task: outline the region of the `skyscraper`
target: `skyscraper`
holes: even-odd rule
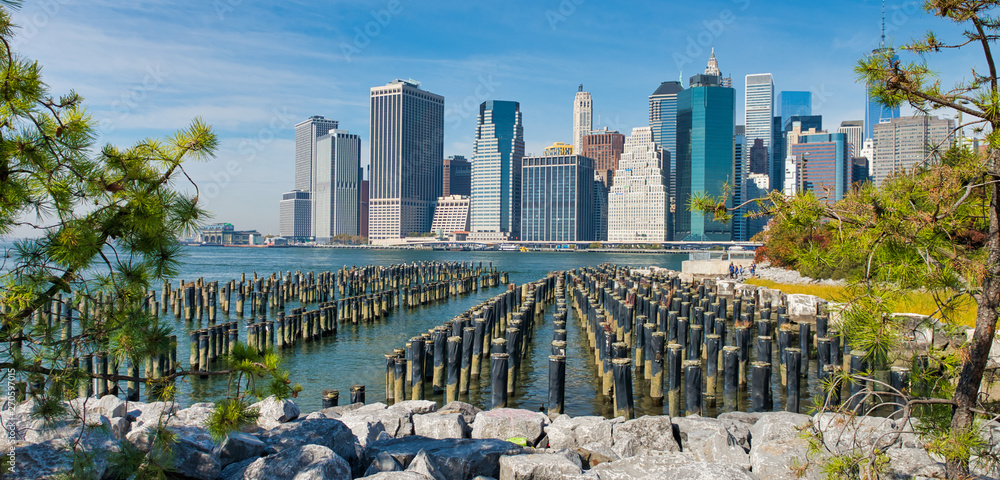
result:
[[[473,149],[471,190],[470,239],[493,240],[520,239],[521,200],[521,161],[524,154],[524,145],[522,119],[518,101],[484,101],[480,106]]]
[[[684,90],[680,81],[667,81],[662,83],[649,97],[649,125],[652,129],[653,139],[660,148],[669,152],[669,172],[676,172],[676,154],[677,150],[676,137],[677,94]],[[668,193],[671,204],[675,205],[676,178],[671,173],[669,180],[669,188]]]
[[[768,73],[747,75],[745,89],[745,118],[746,140],[748,145],[754,145],[759,138],[765,151],[765,157],[768,161],[767,173],[773,176],[778,176],[774,164],[773,157],[774,153],[771,148],[774,111],[774,88],[772,75]]]
[[[360,164],[360,154],[361,142],[360,137],[345,130],[334,129],[316,140],[316,165],[314,179],[315,188],[312,195],[313,203],[313,228],[316,243],[329,243],[331,238],[341,234],[358,235],[360,231],[360,183],[364,174]]]
[[[898,107],[887,107],[880,104],[877,99],[873,98],[871,94],[871,86],[866,87],[866,104],[864,125],[865,135],[865,139],[874,138],[874,126],[900,117],[900,111]],[[892,50],[882,47],[873,50],[872,55],[883,55],[890,52]],[[898,62],[898,56],[892,53],[891,62]]]
[[[915,165],[930,160],[930,154],[933,148],[947,149],[950,145],[948,141],[955,126],[954,120],[922,115],[895,119],[874,126],[874,159],[869,159],[869,173],[876,186],[880,186],[889,176],[898,171],[912,169]]]
[[[841,122],[841,124],[837,131],[837,132],[846,134],[848,139],[848,143],[852,144],[854,153],[855,156],[859,156],[862,148],[863,148],[864,122],[860,120],[847,120]]]
[[[623,151],[625,136],[616,131],[608,130],[606,126],[604,130],[597,130],[590,134],[584,136],[580,154],[594,160],[594,168],[604,184],[605,189],[610,188],[615,170],[617,169],[620,157]]]
[[[443,164],[443,192],[442,196],[458,195],[471,196],[471,163],[464,156],[458,155],[453,155],[444,159]]]
[[[734,206],[742,204],[748,198],[745,186],[745,179],[751,172],[750,159],[750,149],[748,149],[745,134],[745,125],[736,125],[733,137],[734,150],[732,192]],[[746,241],[746,229],[745,208],[740,208],[733,214],[732,237],[733,241]]]
[[[418,82],[411,80],[396,80],[385,85],[371,88],[371,125],[369,227],[370,240],[375,243],[388,243],[412,232],[430,232],[434,202],[442,193],[444,97],[422,90]]]
[[[573,146],[573,154],[579,154],[582,150],[583,136],[591,134],[593,123],[593,107],[591,93],[583,91],[583,86],[581,83],[575,97],[574,101]]]
[[[308,242],[311,236],[311,203],[309,191],[294,190],[284,193],[279,205],[279,234],[292,242]]]
[[[700,192],[719,197],[723,192],[723,186],[732,176],[734,157],[734,108],[735,96],[732,88],[721,86],[719,77],[714,75],[696,75],[690,78],[690,87],[678,94],[677,141],[678,148],[677,169],[677,199],[674,240],[715,240],[726,241],[731,239],[731,227],[699,212],[691,212],[687,206],[692,195]]]
[[[556,156],[524,157],[522,163],[522,218],[521,222],[522,240],[529,241],[553,242],[593,241],[593,199],[594,175],[592,159],[577,155],[558,155]]]
[[[795,158],[799,181],[796,191],[811,191],[819,198],[825,198],[828,203],[841,200],[851,185],[852,161],[853,153],[844,133],[823,133],[817,134],[802,135],[791,148],[792,157]]]
[[[719,78],[719,84],[724,87],[732,88],[732,81],[731,77],[723,77],[714,53],[714,48],[713,46],[704,74],[707,75],[711,75]]]
[[[749,149],[749,173],[758,174],[768,174],[768,153],[767,149],[764,145],[762,139],[758,138],[753,140],[753,144]]]
[[[778,93],[777,102],[777,110],[776,114],[786,118],[793,116],[807,116],[812,115],[812,96],[810,91],[782,91]]]
[[[311,192],[314,188],[313,175],[315,171],[315,161],[316,157],[315,146],[316,139],[326,134],[331,130],[337,129],[339,125],[338,121],[326,119],[322,116],[311,116],[310,118],[295,125],[295,181],[294,186],[295,190]]]
[[[662,242],[667,240],[668,211],[668,165],[663,160],[663,151],[653,140],[653,133],[651,127],[636,127],[625,141],[625,145],[608,199],[608,242]]]

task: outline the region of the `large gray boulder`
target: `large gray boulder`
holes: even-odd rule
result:
[[[579,457],[574,463],[567,455],[556,453],[544,453],[540,454],[529,454],[500,457],[500,475],[499,480],[559,480],[568,475],[576,475],[582,473]]]
[[[470,432],[470,428],[467,424],[463,415],[459,413],[451,413],[447,414],[435,413],[415,415],[412,418],[414,430],[414,434],[430,438],[440,439],[449,438],[467,438]]]
[[[420,450],[417,455],[410,463],[405,472],[411,472],[419,474],[431,480],[448,480],[440,470],[434,461],[428,456],[425,450]]]
[[[614,425],[613,430],[613,439],[615,451],[620,457],[625,457],[652,452],[679,452],[681,449],[674,437],[671,419],[667,416],[645,416]]]
[[[185,425],[199,427],[205,427],[215,408],[214,403],[196,403],[187,408],[181,409],[176,411],[170,420],[170,424]]]
[[[697,417],[687,417],[675,418],[674,423],[679,431],[683,451],[691,453],[698,461],[733,464],[746,469],[750,468],[749,454],[734,436],[730,434],[723,422],[713,418]]]
[[[387,408],[387,410],[409,415],[425,414],[437,411],[437,403],[429,400],[410,400],[395,403]]]
[[[368,476],[384,472],[396,472],[403,471],[402,466],[390,455],[384,452],[380,452],[371,462],[364,475]]]
[[[922,448],[890,448],[886,452],[890,459],[888,469],[891,478],[901,479],[922,478],[946,478],[945,464],[935,460]]]
[[[836,454],[846,454],[858,449],[868,452],[874,448],[885,449],[898,444],[900,438],[894,420],[882,417],[855,416],[825,412],[814,415],[814,428],[821,432],[825,446]]]
[[[419,473],[406,471],[401,471],[399,472],[383,472],[361,477],[356,480],[427,480],[429,478]]]
[[[530,446],[536,446],[544,435],[544,429],[550,420],[543,413],[520,409],[499,408],[477,414],[472,431],[472,438],[477,439],[490,438],[504,440],[521,437],[526,439]]]
[[[126,413],[126,406],[124,401],[113,395],[106,395],[98,400],[90,397],[86,398],[78,398],[71,400],[67,403],[71,410],[76,416],[80,416],[85,410],[87,415],[95,414],[104,416],[109,419],[120,417],[124,417]]]
[[[346,415],[339,419],[349,428],[361,447],[366,447],[370,442],[374,441],[378,438],[380,433],[384,433],[385,429],[381,421],[373,417],[369,416]]]
[[[499,460],[501,456],[522,454],[523,449],[513,443],[495,439],[432,439],[415,435],[406,437],[376,441],[369,445],[366,452],[366,458],[371,462],[384,453],[391,456],[403,467],[408,467],[413,459],[423,450],[427,457],[431,458],[439,472],[448,479],[470,479],[478,475],[490,476],[496,478],[499,474]]]
[[[566,415],[560,415],[545,428],[550,448],[573,448],[593,443],[603,443],[610,447],[613,443],[612,430],[613,423],[603,417],[593,416],[570,417]]]
[[[257,410],[259,414],[257,421],[258,426],[265,429],[273,428],[278,425],[298,418],[300,411],[296,404],[289,399],[279,400],[273,396],[269,396],[263,400],[252,405],[251,408]]]
[[[750,438],[751,446],[749,458],[753,473],[763,479],[789,479],[802,478],[817,480],[825,478],[816,462],[811,463],[807,460],[808,448],[808,441],[801,437],[802,430],[810,424],[812,417],[805,415],[786,412],[762,413],[757,422],[750,429]],[[823,461],[819,457],[816,461]]]
[[[761,443],[799,438],[801,431],[812,421],[812,417],[807,415],[787,412],[769,412],[761,414],[760,419],[750,427],[750,433],[751,443],[754,445]]]
[[[745,450],[749,451],[751,445],[750,440],[750,429],[760,418],[763,413],[757,412],[726,412],[716,417],[725,427],[729,433]]]
[[[465,423],[471,425],[474,421],[477,414],[484,411],[470,404],[458,401],[452,401],[439,408],[436,413],[441,414],[448,414],[457,413],[462,415]]]
[[[343,412],[339,419],[348,423],[365,421],[381,423],[386,433],[394,437],[413,435],[412,410],[422,404],[417,404],[410,408],[402,406],[390,410],[384,403],[374,403],[355,409]]]
[[[814,320],[821,304],[825,303],[826,301],[816,296],[803,294],[788,294],[786,298],[788,314],[793,321],[810,320]]]
[[[132,426],[134,428],[146,425],[157,425],[162,422],[166,422],[170,415],[181,409],[177,402],[152,402],[148,403],[138,402],[128,402],[126,415],[135,419]]]
[[[76,429],[73,436],[53,438],[32,444],[21,442],[13,447],[16,454],[16,471],[6,473],[4,478],[14,480],[31,480],[56,477],[72,470],[74,463],[74,451],[87,456],[88,460],[84,466],[95,478],[100,478],[107,472],[109,455],[119,449],[116,440],[103,423],[107,421],[106,417],[98,416],[103,421],[101,426],[82,427]]]
[[[679,466],[669,471],[668,475],[670,480],[762,480],[767,477],[758,477],[756,474],[749,472],[744,468],[736,465],[724,463],[704,462],[695,462]]]
[[[582,461],[582,465],[591,468],[602,463],[611,462],[621,458],[614,450],[611,445],[601,442],[593,442],[577,447],[573,448]]]
[[[346,461],[329,448],[319,445],[304,445],[286,449],[274,455],[257,459],[246,468],[243,475],[243,480],[348,480],[352,479],[350,467]]]
[[[682,466],[695,462],[690,456],[684,454],[668,453],[653,453],[646,455],[641,455],[624,458],[612,462],[602,463],[590,469],[586,475],[595,476],[602,480],[615,480],[662,479],[672,480],[670,472]]]
[[[238,432],[234,432],[229,434],[225,440],[215,448],[216,454],[223,469],[231,464],[240,462],[247,459],[255,459],[259,457],[267,451],[267,447],[264,442],[255,436],[249,434]]]
[[[203,428],[183,425],[173,425],[166,428],[173,433],[175,441],[171,446],[171,465],[166,469],[186,477],[201,480],[214,480],[221,475],[222,467],[217,452],[209,434]],[[126,437],[139,451],[148,452],[162,444],[162,440],[157,439],[158,431],[155,425],[146,425],[130,431]]]
[[[352,432],[342,421],[334,419],[304,419],[298,421],[280,424],[276,427],[262,432],[259,436],[262,441],[279,452],[286,449],[312,444],[325,446],[347,461],[355,468],[359,468],[363,450],[357,442],[356,438]]]

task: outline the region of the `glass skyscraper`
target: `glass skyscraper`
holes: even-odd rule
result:
[[[594,233],[593,222],[594,176],[593,159],[578,155],[556,155],[554,156],[524,157],[522,164],[522,240],[548,242],[592,241]]]
[[[779,109],[777,114],[786,119],[791,116],[807,116],[812,115],[812,96],[810,91],[780,91],[778,95],[777,105]]]
[[[745,97],[745,133],[747,145],[753,145],[756,139],[761,139],[766,153],[765,157],[769,159],[768,172],[772,177],[776,175],[774,162],[769,160],[773,158],[772,141],[772,132],[774,112],[774,87],[772,75],[768,73],[752,74],[746,76]]]
[[[735,96],[732,88],[722,86],[718,75],[696,75],[690,78],[690,88],[678,94],[677,141],[677,202],[674,240],[695,241],[705,240],[730,241],[732,233],[729,225],[715,221],[709,216],[689,211],[688,202],[693,194],[700,193],[716,196],[723,194],[723,186],[727,181],[732,182],[733,163],[735,159],[734,146],[734,108]]]
[[[866,89],[866,105],[864,127],[864,139],[874,139],[874,126],[880,123],[886,122],[900,117],[900,111],[898,107],[892,108],[886,107],[882,105],[875,99],[871,95],[870,89]],[[872,55],[881,55],[891,50],[884,48],[879,48],[872,51]],[[892,63],[898,61],[898,56],[893,54],[891,58]]]
[[[485,101],[480,106],[473,148],[470,227],[473,238],[492,239],[520,239],[521,198],[521,163],[524,152],[523,130],[519,103],[514,101]]]
[[[314,215],[313,217],[315,242],[328,243],[332,237],[340,234],[359,235],[360,188],[363,172],[360,165],[360,155],[361,142],[360,137],[345,130],[332,130],[316,140],[317,157],[315,179],[315,189],[312,195]]]
[[[677,94],[684,90],[680,81],[665,81],[649,97],[649,125],[652,131],[653,140],[658,147],[669,152],[669,172],[675,172],[677,155],[676,134]],[[671,202],[675,205],[676,180],[674,175],[670,175],[668,189],[668,195]]]

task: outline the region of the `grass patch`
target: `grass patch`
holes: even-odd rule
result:
[[[813,295],[829,301],[842,302],[848,299],[847,287],[832,285],[797,284],[781,284],[773,281],[754,278],[746,279],[746,283],[772,289],[776,289],[788,294],[802,294]],[[891,309],[899,313],[914,313],[924,315],[932,315],[938,318],[942,317],[934,298],[930,292],[909,292],[892,305]],[[976,305],[970,298],[964,297],[949,314],[948,318],[956,323],[970,327],[975,327]]]

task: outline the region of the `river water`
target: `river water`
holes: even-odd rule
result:
[[[496,267],[509,273],[511,282],[520,284],[541,279],[549,272],[610,263],[639,267],[655,266],[678,270],[687,254],[667,253],[514,252],[487,251],[479,252],[314,248],[288,248],[282,249],[186,247],[184,262],[179,279],[191,281],[202,276],[206,282],[238,279],[241,273],[269,276],[272,272],[303,271],[332,271],[345,266],[382,265],[427,261],[491,262]],[[321,408],[321,391],[327,388],[341,391],[341,404],[348,402],[350,385],[366,385],[366,402],[385,401],[385,366],[383,354],[402,347],[408,339],[448,320],[502,291],[495,287],[416,309],[398,309],[379,322],[361,325],[340,325],[337,334],[309,343],[300,343],[280,351],[284,368],[290,371],[292,382],[302,384],[303,390],[295,401],[304,413]],[[572,415],[612,415],[611,405],[601,398],[592,353],[578,321],[572,314],[567,323],[568,337],[566,374],[565,413]],[[552,338],[554,306],[549,308],[542,324],[538,326],[527,357],[522,364],[517,395],[509,399],[509,406],[537,410],[543,408],[547,400],[549,343]],[[226,377],[190,378],[179,381],[178,390],[181,402],[211,401],[225,396],[227,385]],[[486,360],[481,383],[472,382],[469,396],[461,399],[483,408],[489,408],[488,364]],[[634,382],[636,415],[666,413],[666,407],[654,406],[648,401],[640,372]],[[191,328],[182,320],[174,322],[174,333],[178,335],[178,358],[185,367],[189,356],[187,333]],[[784,395],[779,385],[774,384],[775,409],[780,409]],[[810,377],[809,391],[816,389],[815,380]],[[808,402],[808,395],[802,395],[803,410]],[[427,398],[440,401],[440,397],[428,394]],[[218,321],[228,321],[220,312]],[[746,395],[742,395],[741,406],[746,404]],[[286,303],[286,310],[296,305]],[[245,340],[245,329],[239,336]]]

